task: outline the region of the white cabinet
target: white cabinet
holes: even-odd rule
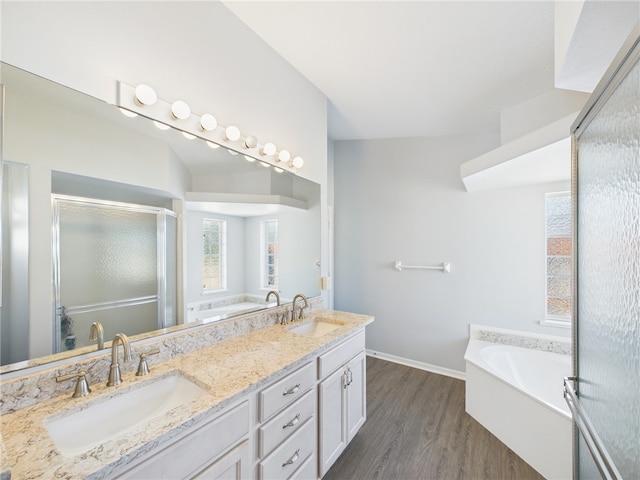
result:
[[[317,479],[316,455],[317,447],[316,398],[315,392],[316,378],[316,366],[314,362],[308,364],[266,387],[258,395],[259,404],[258,415],[260,423],[258,427],[258,452],[259,458],[258,475],[261,480],[282,479]]]
[[[159,445],[144,457],[115,473],[115,478],[132,479],[159,479],[240,480],[250,479],[265,480],[316,480],[324,475],[356,434],[366,419],[366,375],[364,345],[365,335],[363,329],[332,349],[245,398],[234,406],[184,431],[180,436]]]
[[[319,372],[325,372],[322,367],[323,363],[330,366],[340,365],[337,369],[320,381],[318,388],[319,432],[319,473],[321,478],[340,455],[359,430],[366,419],[366,375],[364,345],[364,332],[340,345],[333,350],[319,358]],[[347,358],[354,353],[353,357]],[[343,363],[337,362],[342,359]]]
[[[238,480],[251,478],[251,451],[248,440],[250,411],[249,402],[245,401],[210,420],[188,430],[181,437],[165,446],[161,447],[160,451],[154,451],[134,466],[127,466],[126,470],[115,475],[120,479],[205,479],[209,480],[220,479],[229,479]]]

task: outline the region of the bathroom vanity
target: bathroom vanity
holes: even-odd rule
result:
[[[352,439],[366,419],[364,328],[374,317],[327,310],[315,310],[300,322],[287,325],[274,324],[165,360],[149,358],[151,374],[139,377],[131,369],[123,374],[123,384],[107,388],[106,381],[90,385],[92,393],[85,397],[72,398],[73,383],[67,384],[68,392],[0,416],[6,457],[2,468],[10,467],[14,478],[234,478],[238,479],[321,478]],[[170,410],[156,402],[158,396],[170,404]],[[54,435],[56,422],[62,425],[61,437]],[[110,432],[107,427],[116,425],[120,418],[125,424]],[[159,349],[168,348],[169,340],[164,340]],[[25,380],[25,395],[30,383]]]

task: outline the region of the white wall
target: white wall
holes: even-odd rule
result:
[[[463,356],[468,337],[468,325],[472,323],[569,336],[569,330],[540,326],[545,310],[545,267],[544,192],[569,189],[566,183],[470,193],[465,192],[459,174],[460,163],[496,146],[497,137],[451,137],[435,139],[400,139],[335,142],[335,305],[337,309],[372,314],[377,319],[367,330],[367,348],[414,361],[464,372]],[[451,262],[452,271],[449,275],[434,271],[395,270],[392,265],[396,259],[416,266]]]

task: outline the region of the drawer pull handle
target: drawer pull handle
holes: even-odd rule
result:
[[[299,450],[301,449],[297,449],[292,457],[281,465],[283,466],[281,467],[285,467],[294,463],[298,460],[299,456]]]
[[[299,382],[298,384],[297,384],[293,387],[283,392],[283,396],[294,394],[299,390],[300,386]]]
[[[292,420],[285,424],[284,424],[282,428],[284,429],[288,427],[291,427],[295,425],[299,422],[300,417],[300,413],[298,413]]]

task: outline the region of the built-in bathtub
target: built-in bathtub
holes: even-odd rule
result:
[[[268,303],[261,298],[251,295],[242,294],[238,295],[223,297],[216,299],[190,303],[187,310],[187,321],[190,322],[200,321],[205,323],[220,320],[237,315],[252,313],[270,306],[275,306],[275,303]]]
[[[472,326],[469,343],[465,354],[466,368],[466,411],[547,479],[572,479],[572,423],[569,411],[563,398],[563,377],[570,375],[571,363],[569,340],[561,337],[540,336],[504,330],[488,330],[484,327]]]

